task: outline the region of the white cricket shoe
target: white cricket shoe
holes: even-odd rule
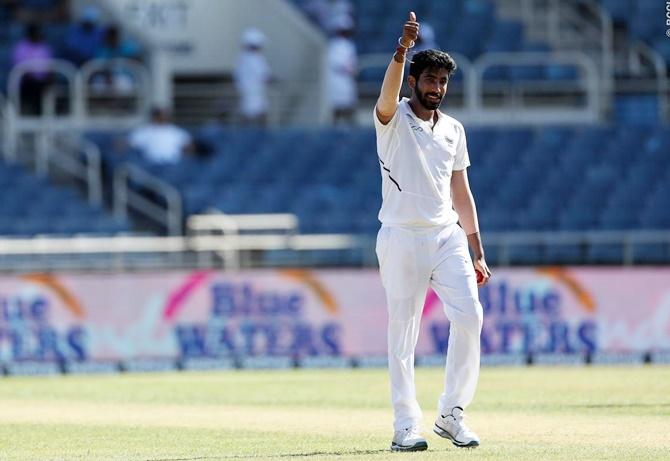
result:
[[[435,422],[434,428],[434,432],[441,437],[451,440],[454,445],[458,447],[468,447],[473,448],[479,446],[480,442],[479,438],[464,422],[464,410],[460,407],[454,407],[449,415],[440,415]]]
[[[418,427],[416,425],[402,430],[395,431],[391,446],[391,451],[422,451],[426,450],[428,446],[425,438],[423,438]]]

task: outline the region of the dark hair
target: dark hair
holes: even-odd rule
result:
[[[107,26],[105,30],[105,35],[108,39],[111,36],[117,38],[115,37],[119,37],[120,33],[120,28],[116,25],[112,24],[108,26]]]
[[[156,118],[166,119],[170,117],[170,113],[169,110],[160,106],[153,106],[150,111],[150,115],[151,119],[158,119]]]
[[[25,25],[25,36],[32,40],[38,41],[42,39],[42,32],[40,24],[36,22],[31,22]]]
[[[421,51],[413,55],[409,70],[409,74],[418,80],[421,74],[427,69],[446,69],[450,78],[453,75],[457,68],[456,62],[454,60],[448,53],[442,51],[431,49]]]

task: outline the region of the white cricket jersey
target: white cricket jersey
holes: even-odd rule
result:
[[[470,166],[464,128],[460,122],[438,111],[438,121],[431,130],[431,122],[424,121],[415,115],[408,103],[408,98],[403,98],[400,102],[393,118],[385,126],[380,122],[374,109],[374,115],[378,153],[382,178],[382,205],[378,218],[384,225],[421,226],[445,226],[458,222],[458,214],[453,210],[450,190],[452,171],[462,170]]]

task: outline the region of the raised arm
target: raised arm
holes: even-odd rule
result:
[[[459,221],[467,236],[468,243],[473,253],[473,263],[477,271],[483,275],[480,281],[478,277],[478,285],[481,286],[485,284],[491,275],[491,272],[486,264],[484,252],[479,229],[476,207],[469,185],[467,174],[467,169],[452,172],[451,190],[453,206],[459,217]]]
[[[413,46],[418,36],[419,24],[416,20],[416,16],[414,12],[410,12],[408,20],[403,27],[403,32],[399,41],[399,45],[386,71],[380,94],[376,106],[376,112],[379,119],[383,124],[387,124],[393,117],[397,108],[403,77],[406,51]]]

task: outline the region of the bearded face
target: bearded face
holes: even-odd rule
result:
[[[417,98],[420,104],[427,110],[436,110],[440,105],[447,91],[448,77],[448,73],[446,69],[426,69],[420,76],[413,88],[416,93]]]

